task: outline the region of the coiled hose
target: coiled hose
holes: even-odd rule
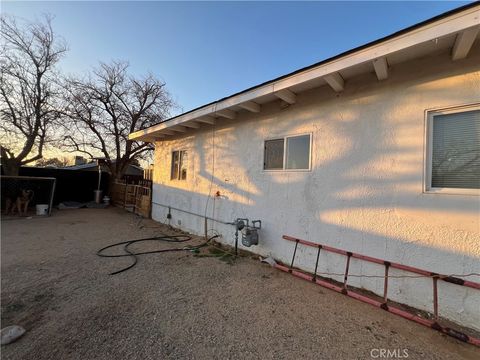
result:
[[[158,241],[176,243],[184,243],[192,240],[192,236],[182,235],[159,235],[159,236],[125,241],[112,244],[102,248],[96,252],[99,257],[108,257],[110,258],[123,257],[127,256],[132,258],[133,260],[132,264],[122,269],[110,273],[110,275],[118,274],[130,269],[136,265],[138,261],[138,255],[144,255],[148,254],[169,252],[184,251],[195,251],[207,245],[210,241],[219,236],[220,235],[215,235],[209,238],[204,242],[198,245],[192,246],[187,246],[180,248],[172,248],[155,250],[151,251],[137,252],[132,251],[129,247],[130,245],[142,242],[154,241]],[[105,250],[123,245],[124,254],[109,255],[102,252]]]

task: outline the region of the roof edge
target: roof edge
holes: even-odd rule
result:
[[[270,80],[264,82],[227,96],[195,108],[167,119],[163,120],[144,129],[131,133],[129,139],[136,139],[145,136],[149,133],[148,129],[174,120],[204,109],[208,112],[213,112],[228,107],[221,107],[217,109],[218,104],[225,101],[262,88],[271,85],[273,90],[273,85],[277,82],[284,80],[299,74],[308,72],[324,65],[337,61],[341,59],[397,38],[400,38],[405,35],[410,34],[416,30],[419,30],[447,18],[452,17],[476,8],[480,11],[480,0],[475,2],[453,9],[398,31],[386,36],[346,51],[331,57]],[[281,90],[276,88],[276,91]]]

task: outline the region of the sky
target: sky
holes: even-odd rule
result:
[[[62,70],[69,74],[83,74],[101,61],[124,60],[130,62],[130,71],[135,75],[140,76],[149,72],[166,82],[168,89],[179,106],[172,115],[189,110],[309,65],[392,33],[467,3],[463,2],[378,2],[158,2],[65,2],[20,2],[0,1],[1,12],[17,16],[29,20],[40,19],[45,12],[54,15],[53,29],[67,41],[70,50],[61,63]]]

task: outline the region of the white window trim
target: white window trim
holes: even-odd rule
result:
[[[262,166],[263,172],[296,172],[312,172],[312,159],[313,133],[309,132],[305,133],[282,135],[276,136],[264,139],[262,145],[263,156],[262,159]],[[310,144],[309,145],[309,154],[308,169],[285,169],[286,164],[287,148],[287,140],[288,138],[304,136],[309,135]],[[279,140],[281,139],[285,140],[284,141],[283,166],[283,169],[265,169],[264,160],[265,162],[265,142],[272,140]]]
[[[432,109],[425,110],[425,137],[424,142],[425,146],[424,157],[424,171],[423,192],[427,194],[439,194],[462,195],[475,195],[480,196],[480,189],[445,188],[431,187],[432,161],[432,148],[433,126],[433,117],[439,115],[457,113],[475,110],[480,110],[480,104],[476,103],[474,104],[458,105],[456,106]]]
[[[170,181],[179,181],[183,182],[188,181],[189,177],[189,170],[187,167],[187,178],[185,179],[180,179],[180,172],[181,168],[179,165],[179,178],[173,179],[172,180],[173,162],[173,153],[176,152],[187,152],[188,155],[189,151],[189,150],[185,148],[181,148],[183,149],[172,149],[170,152],[170,160],[171,164],[170,169]]]

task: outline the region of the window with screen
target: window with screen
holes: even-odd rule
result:
[[[269,170],[276,170],[283,169],[284,147],[284,139],[277,139],[265,141],[264,156],[264,169]]]
[[[442,112],[431,113],[429,119],[429,140],[430,152],[429,181],[430,179],[429,189],[480,189],[480,111],[479,107],[465,111],[451,112],[442,113]]]
[[[311,137],[308,133],[307,135],[291,136],[287,136],[282,138],[265,141],[264,148],[264,170],[310,170],[310,155]]]
[[[171,177],[171,180],[186,180],[187,178],[187,151],[181,150],[183,151],[173,151],[172,154]]]

